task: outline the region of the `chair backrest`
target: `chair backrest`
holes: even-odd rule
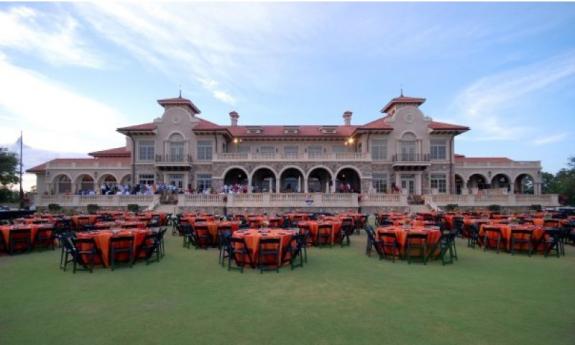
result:
[[[392,241],[397,241],[397,236],[395,232],[382,232],[378,234],[381,239],[385,242]]]
[[[532,230],[524,229],[512,229],[511,232],[511,237],[513,237],[516,235],[520,235],[520,237],[524,237],[527,236],[532,237],[533,233],[533,231]]]
[[[134,236],[132,235],[122,235],[118,236],[114,236],[110,238],[110,248],[118,248],[131,247],[133,244],[134,240]]]
[[[501,233],[501,231],[499,227],[494,226],[490,226],[484,225],[483,228],[484,232],[490,232]]]
[[[427,239],[427,235],[426,233],[414,232],[408,232],[407,236],[406,237],[406,241],[415,240],[425,240]]]
[[[333,226],[330,224],[318,224],[318,232],[329,230],[327,231],[331,231],[331,230]]]
[[[30,240],[31,238],[31,230],[29,229],[14,229],[10,231],[9,234],[10,241],[13,239],[20,240],[25,239]]]
[[[281,239],[276,237],[269,238],[265,237],[261,237],[259,241],[259,248],[261,253],[262,250],[268,251],[273,250],[277,250],[279,253],[280,247]]]
[[[193,233],[193,229],[190,223],[180,223],[178,226],[178,231],[179,231],[181,235],[190,235]]]

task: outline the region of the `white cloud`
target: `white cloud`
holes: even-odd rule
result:
[[[256,3],[244,4],[199,3],[189,4],[157,4],[145,2],[136,6],[132,4],[104,2],[106,3],[76,3],[77,13],[105,37],[129,52],[145,64],[155,66],[179,84],[188,82],[209,92],[212,97],[228,104],[236,103],[246,84],[252,89],[268,92],[278,88],[274,85],[285,76],[288,57],[303,45],[306,39],[314,33],[314,27],[321,24],[321,16],[309,21],[310,14],[287,4],[274,4],[273,11],[269,5]]]
[[[556,133],[558,134],[554,134],[547,136],[536,138],[533,142],[534,145],[539,146],[554,143],[559,142],[567,138],[568,134],[569,133]]]
[[[0,47],[31,53],[52,64],[59,65],[73,65],[94,68],[101,68],[103,64],[100,58],[90,52],[78,33],[78,22],[68,14],[64,13],[50,14],[46,12],[39,12],[28,7],[13,7],[0,12]]]
[[[455,112],[463,115],[463,120],[474,129],[475,136],[469,139],[478,141],[485,140],[522,140],[534,129],[521,123],[522,117],[513,115],[513,109],[517,104],[517,102],[527,98],[553,85],[575,76],[575,52],[553,57],[549,59],[482,78],[466,88],[457,96],[454,104]]]
[[[3,142],[11,143],[15,141],[20,134],[20,130],[24,129],[25,141],[30,146],[50,151],[83,153],[122,145],[125,141],[121,134],[117,133],[111,129],[125,125],[127,121],[123,120],[123,116],[117,111],[97,101],[76,93],[65,86],[58,83],[30,70],[14,65],[4,56],[0,54],[0,112],[4,118],[0,130],[0,136]]]

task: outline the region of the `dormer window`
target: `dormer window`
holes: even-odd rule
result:
[[[260,126],[247,126],[246,129],[248,134],[261,134],[263,132],[263,128]]]
[[[320,126],[320,131],[324,134],[336,134],[337,130],[337,126],[322,126],[321,128]]]
[[[298,134],[299,132],[299,126],[284,126],[283,129],[284,134]]]

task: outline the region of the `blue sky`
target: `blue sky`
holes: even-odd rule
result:
[[[471,156],[506,156],[518,160],[541,160],[545,171],[554,172],[565,166],[575,147],[575,3],[277,3],[273,4],[205,3],[100,3],[0,3],[0,144],[12,144],[23,129],[27,146],[66,156],[122,145],[125,139],[114,130],[120,126],[148,122],[162,114],[156,99],[177,96],[179,87],[201,109],[203,118],[228,125],[230,110],[239,111],[241,124],[341,124],[344,110],[353,110],[352,124],[366,123],[380,116],[379,110],[403,88],[406,95],[428,98],[421,110],[436,120],[468,125],[472,130],[456,139],[456,152]]]

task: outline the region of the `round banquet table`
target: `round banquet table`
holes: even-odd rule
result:
[[[438,229],[418,227],[406,228],[394,226],[388,227],[381,227],[377,228],[377,232],[378,236],[384,233],[395,233],[399,246],[400,255],[403,256],[405,253],[405,249],[407,237],[408,233],[420,233],[427,234],[427,247],[431,249],[435,247],[439,241],[441,237],[441,231]],[[438,252],[434,253],[438,255]]]
[[[89,232],[77,233],[77,238],[86,239],[94,239],[96,246],[100,251],[103,262],[100,262],[99,258],[95,258],[95,264],[104,264],[104,266],[109,267],[110,263],[110,239],[115,236],[134,236],[133,249],[135,256],[138,247],[144,242],[145,236],[152,233],[150,229],[114,229],[112,230],[105,230]]]
[[[293,235],[295,234],[292,230],[278,229],[250,229],[246,230],[239,230],[233,233],[232,238],[243,238],[250,253],[251,264],[254,268],[257,263],[260,238],[280,238],[280,256],[278,264],[280,267],[284,259],[288,259],[283,257],[283,248],[289,245]],[[243,261],[247,263],[247,260]]]
[[[482,224],[479,231],[479,241],[480,245],[483,245],[484,238],[485,232],[484,227],[487,226],[492,227],[496,227],[500,230],[506,246],[506,250],[510,252],[511,246],[511,235],[514,230],[528,230],[532,232],[532,237],[533,245],[534,249],[536,246],[544,236],[544,231],[543,227],[537,226],[528,225],[512,224],[488,223],[489,224]],[[488,236],[491,243],[491,239],[495,240],[497,235],[493,233],[489,233]],[[520,249],[526,249],[527,244],[522,244]]]
[[[318,238],[318,231],[319,225],[327,224],[331,226],[331,233],[330,244],[334,244],[341,238],[340,234],[342,222],[338,220],[324,221],[311,221],[302,221],[298,222],[298,227],[302,228],[304,227],[309,229],[310,231],[311,238],[314,244],[317,244]]]
[[[77,228],[81,226],[89,224],[92,225],[96,223],[97,215],[74,215],[76,216],[71,216],[71,220],[74,227]]]
[[[10,249],[9,237],[10,231],[15,230],[24,230],[31,229],[31,242],[33,246],[37,233],[39,229],[53,229],[53,224],[20,224],[18,225],[12,225],[0,226],[0,231],[3,237],[6,248],[6,251]]]
[[[212,243],[217,243],[218,237],[218,230],[227,227],[231,227],[232,234],[239,229],[240,222],[236,221],[208,221],[206,222],[195,222],[194,227],[206,226],[212,238]]]

